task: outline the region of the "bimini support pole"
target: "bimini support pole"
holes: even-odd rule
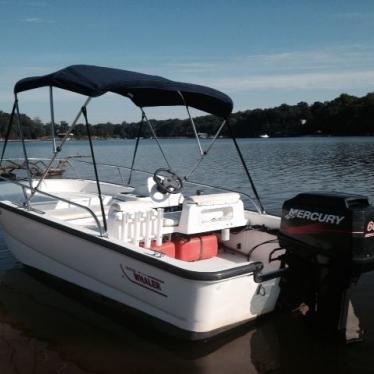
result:
[[[104,235],[108,234],[107,233],[107,223],[105,213],[101,190],[100,183],[98,175],[97,167],[94,150],[93,147],[92,140],[89,122],[88,124],[87,110],[85,106],[83,106],[81,110],[85,120],[87,133],[89,142],[94,171],[96,182],[100,204],[103,222],[104,230]]]
[[[142,133],[142,129],[144,122],[144,113],[142,113],[141,123],[140,123],[137,136],[135,147],[132,160],[130,172],[127,185],[130,185],[132,177],[132,175],[135,163],[135,159],[137,154],[138,147],[140,140],[141,135]]]
[[[232,139],[240,159],[243,167],[251,185],[251,187],[255,196],[257,200],[262,213],[265,213],[265,210],[263,206],[254,183],[250,174],[247,166],[236,139],[233,132],[232,128],[228,120],[227,122],[227,126],[229,130]]]
[[[34,195],[36,191],[40,186],[43,181],[47,175],[53,163],[57,157],[67,139],[68,139],[69,135],[69,134],[76,125],[82,113],[82,108],[87,106],[91,99],[91,97],[88,97],[85,102],[83,106],[79,111],[77,115],[64,137],[61,141],[60,145],[58,146],[47,166],[44,171],[37,184],[34,190],[31,191],[30,195],[28,200],[30,200]]]
[[[171,167],[168,161],[161,145],[158,139],[153,127],[151,123],[147,117],[142,107],[140,107],[142,114],[148,125],[151,131],[153,137],[157,144],[164,159],[169,169],[171,169]]]
[[[8,141],[10,134],[11,127],[13,122],[14,116],[16,109],[17,103],[17,99],[15,99],[10,117],[8,124],[7,130],[1,156],[0,165],[2,165]]]
[[[192,175],[193,172],[195,171],[202,161],[208,154],[208,153],[212,147],[215,143],[225,124],[226,124],[226,120],[223,120],[223,121],[216,132],[211,142],[207,148],[203,153],[189,172],[184,178],[187,182],[187,178]]]
[[[53,146],[53,152],[56,152],[57,146],[56,147],[55,129],[54,109],[53,96],[53,87],[51,86],[49,87],[50,103],[51,122],[51,131]]]
[[[194,133],[195,137],[197,141],[198,147],[201,155],[204,155],[204,152],[201,145],[199,138],[194,121],[190,113],[189,108],[182,93],[179,90],[178,93],[181,97],[189,117]]]
[[[24,136],[22,127],[21,122],[19,108],[17,95],[15,95],[16,113],[17,121],[17,125],[18,131],[20,135],[25,161],[26,169],[28,177],[30,187],[32,190],[32,176],[31,171],[29,166],[29,162],[26,148]],[[29,208],[29,199],[26,199],[25,203]]]

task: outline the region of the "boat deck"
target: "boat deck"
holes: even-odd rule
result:
[[[278,247],[278,242],[264,243],[270,240],[275,240],[277,236],[248,227],[247,233],[241,234],[243,238],[238,246],[237,234],[233,233],[229,241],[219,241],[218,254],[211,258],[189,262],[169,257],[152,249],[145,248],[141,238],[137,240],[126,240],[111,233],[110,226],[114,223],[109,221],[110,211],[114,204],[123,204],[122,196],[126,198],[125,204],[129,207],[137,207],[148,206],[149,201],[142,198],[137,200],[136,195],[132,194],[133,188],[102,183],[104,210],[109,234],[102,239],[111,242],[116,245],[132,251],[156,258],[161,261],[166,262],[183,269],[200,272],[215,272],[243,266],[253,262],[262,261],[268,270],[274,267],[279,267],[279,264],[269,264],[268,257],[269,253]],[[99,238],[103,227],[103,220],[101,207],[95,184],[91,181],[65,180],[44,180],[43,190],[49,193],[53,192],[57,199],[37,193],[31,205],[31,214],[41,215],[45,219]],[[170,241],[170,235],[179,234],[178,222],[181,218],[181,210],[168,210],[162,215],[163,231],[162,237]],[[245,222],[255,227],[265,224],[269,227],[279,225],[279,220],[275,217],[267,216],[261,216],[257,213],[249,211],[244,211]],[[202,235],[214,232],[221,235],[221,228],[209,230],[203,230],[192,235]],[[256,250],[249,260],[246,255],[250,250],[260,244],[262,250]],[[211,201],[221,197],[216,195],[206,195]],[[158,212],[158,208],[152,208],[151,212]],[[221,224],[218,219],[216,226]],[[225,198],[232,198],[226,194]],[[119,221],[118,227],[122,226]],[[190,217],[194,221],[194,216]],[[185,234],[182,230],[181,234]]]
[[[266,255],[272,250],[278,247],[278,243],[270,243],[265,246],[265,252],[261,251],[257,252],[248,260],[247,252],[253,247],[257,245],[260,240],[265,241],[262,237],[249,244],[249,248],[244,248],[240,251],[229,248],[225,245],[220,244],[218,250],[217,256],[207,259],[190,262],[184,261],[169,257],[159,252],[129,243],[124,243],[116,239],[110,237],[105,239],[122,246],[125,248],[130,249],[148,256],[156,257],[161,261],[165,261],[183,269],[201,272],[211,272],[222,271],[238,267],[259,261],[267,262]],[[76,210],[72,212],[73,208],[67,209],[62,208],[48,213],[59,220],[63,219],[69,226],[89,232],[96,236],[100,234],[94,219],[92,217],[88,217],[89,213]],[[102,220],[100,207],[95,207],[93,210],[96,214],[101,224]],[[267,271],[271,270],[272,265],[265,266]],[[264,239],[269,240],[267,236]],[[108,207],[105,208],[107,213]],[[274,268],[278,267],[277,263]],[[75,218],[72,216],[76,214]]]

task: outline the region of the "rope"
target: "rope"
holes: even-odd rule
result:
[[[251,256],[256,249],[263,245],[267,244],[274,243],[278,242],[278,239],[271,239],[258,244],[251,248],[247,253],[247,260],[249,261]]]

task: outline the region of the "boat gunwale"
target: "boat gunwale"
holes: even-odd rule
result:
[[[44,218],[34,212],[29,212],[19,207],[9,205],[13,202],[8,202],[0,201],[0,207],[13,213],[18,214],[51,227],[96,244],[135,259],[148,265],[154,266],[182,278],[198,281],[219,281],[245,275],[251,275],[261,271],[263,267],[262,263],[258,261],[241,266],[212,272],[202,271],[195,271],[181,268],[169,263],[161,261],[157,258],[148,256],[112,242],[102,237],[93,235],[85,232],[49,219]]]

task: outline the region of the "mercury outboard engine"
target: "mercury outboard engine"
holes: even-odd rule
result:
[[[338,193],[302,193],[284,203],[283,207],[279,239],[281,247],[286,249],[284,260],[288,270],[287,274],[283,279],[283,286],[280,301],[283,305],[293,309],[300,305],[306,305],[307,314],[325,331],[331,332],[345,330],[349,303],[348,292],[352,284],[359,279],[360,274],[374,269],[374,208],[370,205],[367,197]]]

